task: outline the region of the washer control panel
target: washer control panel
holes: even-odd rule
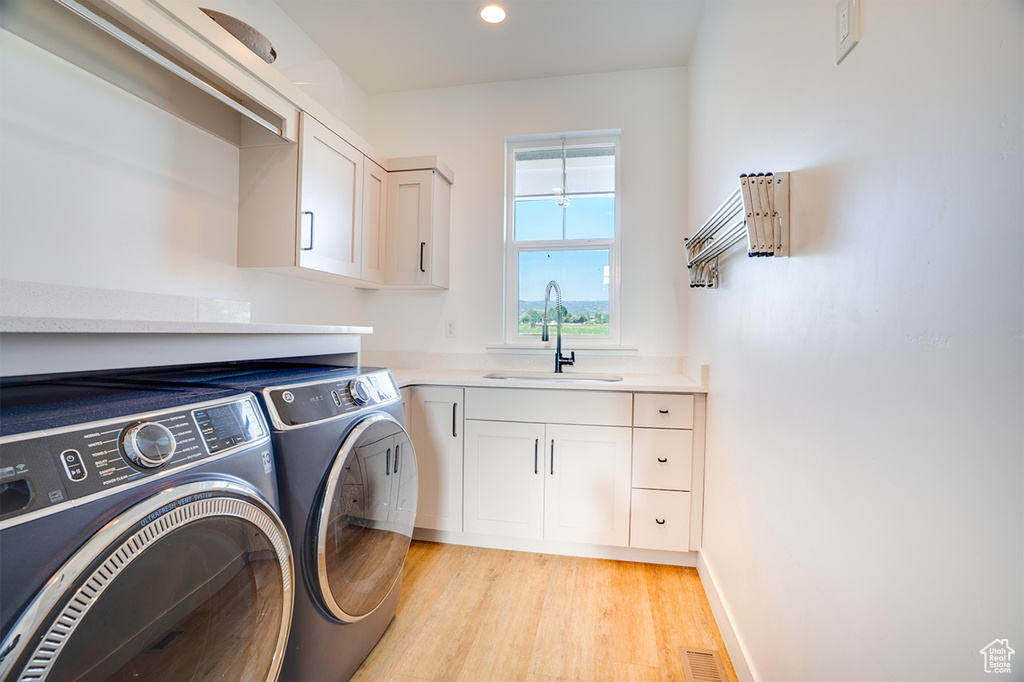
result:
[[[100,493],[153,476],[201,462],[207,458],[231,452],[269,438],[269,431],[252,394],[157,412],[60,428],[15,435],[0,438],[0,526],[18,516]]]
[[[399,388],[390,371],[380,370],[352,377],[264,389],[263,394],[275,428],[286,428],[311,424],[335,418],[365,408],[392,402],[400,398]]]

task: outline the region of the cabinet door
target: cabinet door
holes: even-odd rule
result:
[[[447,289],[449,285],[450,243],[450,220],[451,186],[445,178],[435,170],[432,174],[432,207],[430,231],[429,278],[429,284],[434,287]]]
[[[546,473],[544,539],[627,547],[629,540],[629,523],[631,456],[631,429],[623,427],[548,425],[546,442],[548,461]]]
[[[302,267],[359,279],[361,268],[362,222],[363,154],[336,134],[308,115],[302,115],[301,120],[300,164],[299,175],[300,201],[298,263]]]
[[[415,527],[458,532],[462,531],[463,475],[463,429],[461,423],[463,408],[463,389],[442,387],[416,387],[408,390],[406,404],[408,427],[416,455],[419,482],[418,508]]]
[[[429,266],[434,246],[430,236],[432,209],[432,187],[433,171],[428,170],[389,172],[387,227],[389,244],[387,283],[395,285],[421,285],[429,283]]]
[[[544,530],[545,426],[540,424],[465,420],[465,485],[464,528],[466,532],[491,534],[512,537],[541,539]]]
[[[365,281],[384,284],[386,272],[386,228],[387,206],[388,173],[382,168],[367,157],[364,161],[363,184],[362,247],[362,267],[361,278]]]

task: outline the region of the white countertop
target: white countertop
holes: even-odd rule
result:
[[[419,385],[435,385],[473,387],[549,389],[574,390],[677,393],[708,393],[708,387],[682,375],[613,373],[623,377],[622,381],[609,382],[605,381],[555,381],[540,378],[536,380],[518,379],[513,380],[486,378],[493,370],[411,369],[392,368],[392,372],[401,387]],[[551,376],[553,372],[523,373]],[[564,375],[567,380],[574,374],[566,369]]]
[[[7,333],[151,334],[372,334],[374,328],[363,326],[305,325],[283,324],[260,324],[233,322],[175,321],[34,317],[15,317],[5,316],[0,318],[0,332]]]
[[[185,320],[163,321],[51,317],[3,316],[0,320],[0,341],[4,350],[0,357],[0,377],[39,376],[79,372],[290,357],[314,357],[342,365],[358,365],[362,334],[372,334],[372,327],[351,326],[264,324],[237,322]]]

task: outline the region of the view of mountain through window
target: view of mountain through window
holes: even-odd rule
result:
[[[520,338],[540,337],[545,289],[549,281],[556,280],[562,291],[563,335],[609,339],[612,322],[612,272],[616,231],[616,144],[612,142],[554,145],[546,140],[544,146],[523,147],[513,150],[512,231],[510,268],[514,268],[517,306],[517,330],[514,335]],[[557,317],[553,297],[549,305],[549,324],[554,325]]]

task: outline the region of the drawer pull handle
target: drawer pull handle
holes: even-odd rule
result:
[[[667,463],[667,458],[659,458],[661,457],[657,458],[657,461],[661,463]]]
[[[659,409],[659,413],[662,414],[668,414],[669,412],[669,410],[665,409]]]
[[[664,525],[665,523],[665,519],[656,519],[656,523],[659,525]]]

